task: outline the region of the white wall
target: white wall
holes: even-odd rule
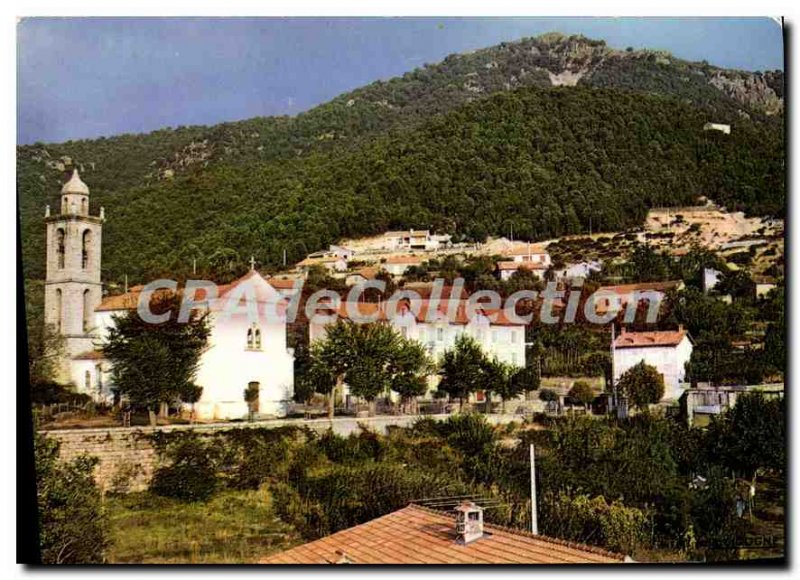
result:
[[[616,348],[614,356],[614,378],[615,382],[629,369],[642,361],[649,365],[654,366],[664,376],[665,386],[665,393],[662,400],[677,400],[683,392],[681,385],[685,378],[685,363],[689,361],[693,347],[688,337],[684,337],[682,341],[675,347],[664,346],[659,348],[655,346],[631,348]]]
[[[293,357],[286,349],[286,324],[276,323],[267,324],[263,318],[259,326],[261,331],[261,350],[247,349],[247,332],[251,325],[246,315],[235,315],[223,322],[218,313],[212,313],[212,330],[207,351],[203,354],[196,381],[203,389],[201,400],[194,406],[199,419],[228,419],[245,417],[249,411],[243,397],[249,382],[254,381],[260,383],[259,400],[259,413],[285,417],[288,403],[293,395]]]

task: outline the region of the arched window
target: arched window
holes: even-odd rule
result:
[[[62,270],[65,266],[65,233],[63,229],[59,228],[56,233],[56,247],[58,268]]]
[[[261,350],[261,333],[260,329],[256,324],[252,324],[248,329],[247,334],[247,350]]]
[[[55,294],[56,325],[56,328],[59,333],[62,331],[63,309],[63,302],[62,293],[61,289],[56,289]]]
[[[87,211],[87,201],[85,197],[81,199],[81,214],[85,216],[88,212]]]
[[[83,331],[88,332],[91,327],[91,302],[90,289],[85,289],[83,295]]]
[[[85,370],[85,391],[88,392],[91,390],[91,374],[89,370]]]
[[[82,238],[82,268],[87,269],[89,265],[89,250],[91,243],[92,232],[88,229],[84,231]]]

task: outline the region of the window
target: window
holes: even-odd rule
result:
[[[91,316],[92,312],[90,290],[86,289],[83,294],[83,331],[88,332],[91,327]]]
[[[55,293],[56,313],[56,328],[59,333],[62,331],[63,309],[63,302],[62,293],[61,289],[56,289]]]
[[[437,328],[437,341],[441,342],[442,341],[444,340],[444,330],[442,327],[438,327],[440,328]]]
[[[247,350],[261,350],[261,333],[260,329],[256,324],[252,324],[250,328],[248,328],[247,333]]]
[[[401,334],[404,339],[407,339],[408,337],[408,328],[405,326],[401,326],[400,331]]]
[[[91,390],[91,374],[89,370],[86,370],[84,379],[85,381],[85,391],[88,392]]]
[[[89,249],[91,242],[91,231],[87,229],[84,232],[82,238],[82,269],[87,269],[89,265]]]
[[[87,210],[87,202],[86,198],[82,198],[81,203],[81,212],[84,216],[85,215],[88,213]]]
[[[492,330],[492,342],[494,343],[498,342],[498,331],[494,330],[493,332]]]
[[[518,364],[518,360],[517,353],[512,353],[511,356],[511,363],[516,366]]]
[[[65,234],[64,230],[59,228],[56,233],[56,242],[57,262],[59,270],[65,268]]]
[[[512,343],[516,343],[517,341],[517,332],[514,330],[512,330],[511,333],[511,341]]]

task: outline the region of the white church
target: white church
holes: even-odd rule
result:
[[[111,400],[113,386],[110,382],[110,364],[102,354],[102,343],[116,315],[123,315],[136,309],[143,287],[134,287],[124,294],[103,298],[100,272],[102,227],[105,217],[102,207],[97,217],[89,214],[89,189],[76,170],[61,190],[61,212],[50,216],[50,207],[46,209],[47,257],[45,296],[45,323],[53,325],[64,338],[66,357],[59,378],[73,383],[78,391],[88,394],[99,401]],[[244,391],[250,384],[258,387],[258,412],[268,416],[285,416],[293,394],[294,353],[287,346],[287,325],[284,319],[276,317],[259,317],[257,322],[240,309],[229,315],[230,305],[254,297],[259,306],[279,304],[286,300],[285,289],[275,287],[252,268],[250,273],[230,284],[218,286],[217,296],[202,302],[201,308],[208,312],[211,328],[208,346],[202,357],[195,383],[203,387],[201,399],[195,405],[195,418],[202,420],[240,419],[248,415],[248,406],[244,399]]]

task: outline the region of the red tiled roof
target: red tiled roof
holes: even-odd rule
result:
[[[536,270],[547,270],[548,266],[542,263],[524,262],[502,261],[497,263],[498,270],[509,270],[516,271],[517,269]]]
[[[668,346],[676,346],[687,336],[687,332],[682,329],[671,331],[629,332],[623,331],[616,339],[614,345],[616,349],[625,348],[659,347]]]
[[[620,564],[625,556],[598,548],[537,535],[523,531],[484,523],[484,536],[466,545],[456,542],[455,519],[451,514],[433,510],[412,504],[402,509],[309,543],[264,558],[260,563],[271,564],[323,564],[334,563],[371,564]]]
[[[541,255],[548,255],[548,252],[545,251],[532,245],[530,246],[518,246],[504,252],[503,251],[503,255],[510,256],[518,256]]]
[[[140,295],[144,288],[141,284],[130,288],[127,293],[105,297],[94,311],[101,311],[132,310],[137,308]],[[256,270],[251,270],[247,274],[228,284],[217,284],[217,294],[219,298],[223,298],[233,289],[243,282],[255,275],[261,276]],[[292,289],[294,281],[290,280],[270,279],[265,281],[276,289]],[[153,292],[152,299],[157,299],[172,294],[171,290],[161,289]],[[201,287],[195,291],[194,301],[202,301],[205,297],[205,289]],[[182,295],[184,289],[179,289],[177,294]]]
[[[338,317],[346,320],[350,318],[349,314],[355,311],[366,317],[373,317],[377,312],[377,320],[387,320],[387,314],[385,310],[385,304],[381,304],[369,302],[342,302],[337,312]],[[490,319],[490,324],[505,326],[523,326],[524,324],[509,320],[502,309],[477,308],[477,313],[482,313]],[[467,310],[467,301],[459,300],[452,316],[449,317],[449,322],[458,325],[466,325],[470,323],[471,319]],[[431,305],[431,300],[422,298],[419,302],[419,309],[414,318],[419,322],[427,322],[429,312]],[[448,312],[448,301],[441,300],[438,305],[438,310],[445,316]],[[320,314],[326,313],[332,313],[328,307],[320,304]],[[397,314],[401,311],[402,305],[398,303]],[[438,317],[431,315],[432,320],[436,320]]]
[[[385,264],[420,264],[424,261],[422,258],[415,256],[391,256],[386,259]]]
[[[653,291],[666,292],[675,289],[680,289],[683,285],[682,281],[679,280],[675,281],[652,282],[599,287],[598,292],[614,293],[620,296],[628,295],[636,291],[642,292],[645,291]]]

